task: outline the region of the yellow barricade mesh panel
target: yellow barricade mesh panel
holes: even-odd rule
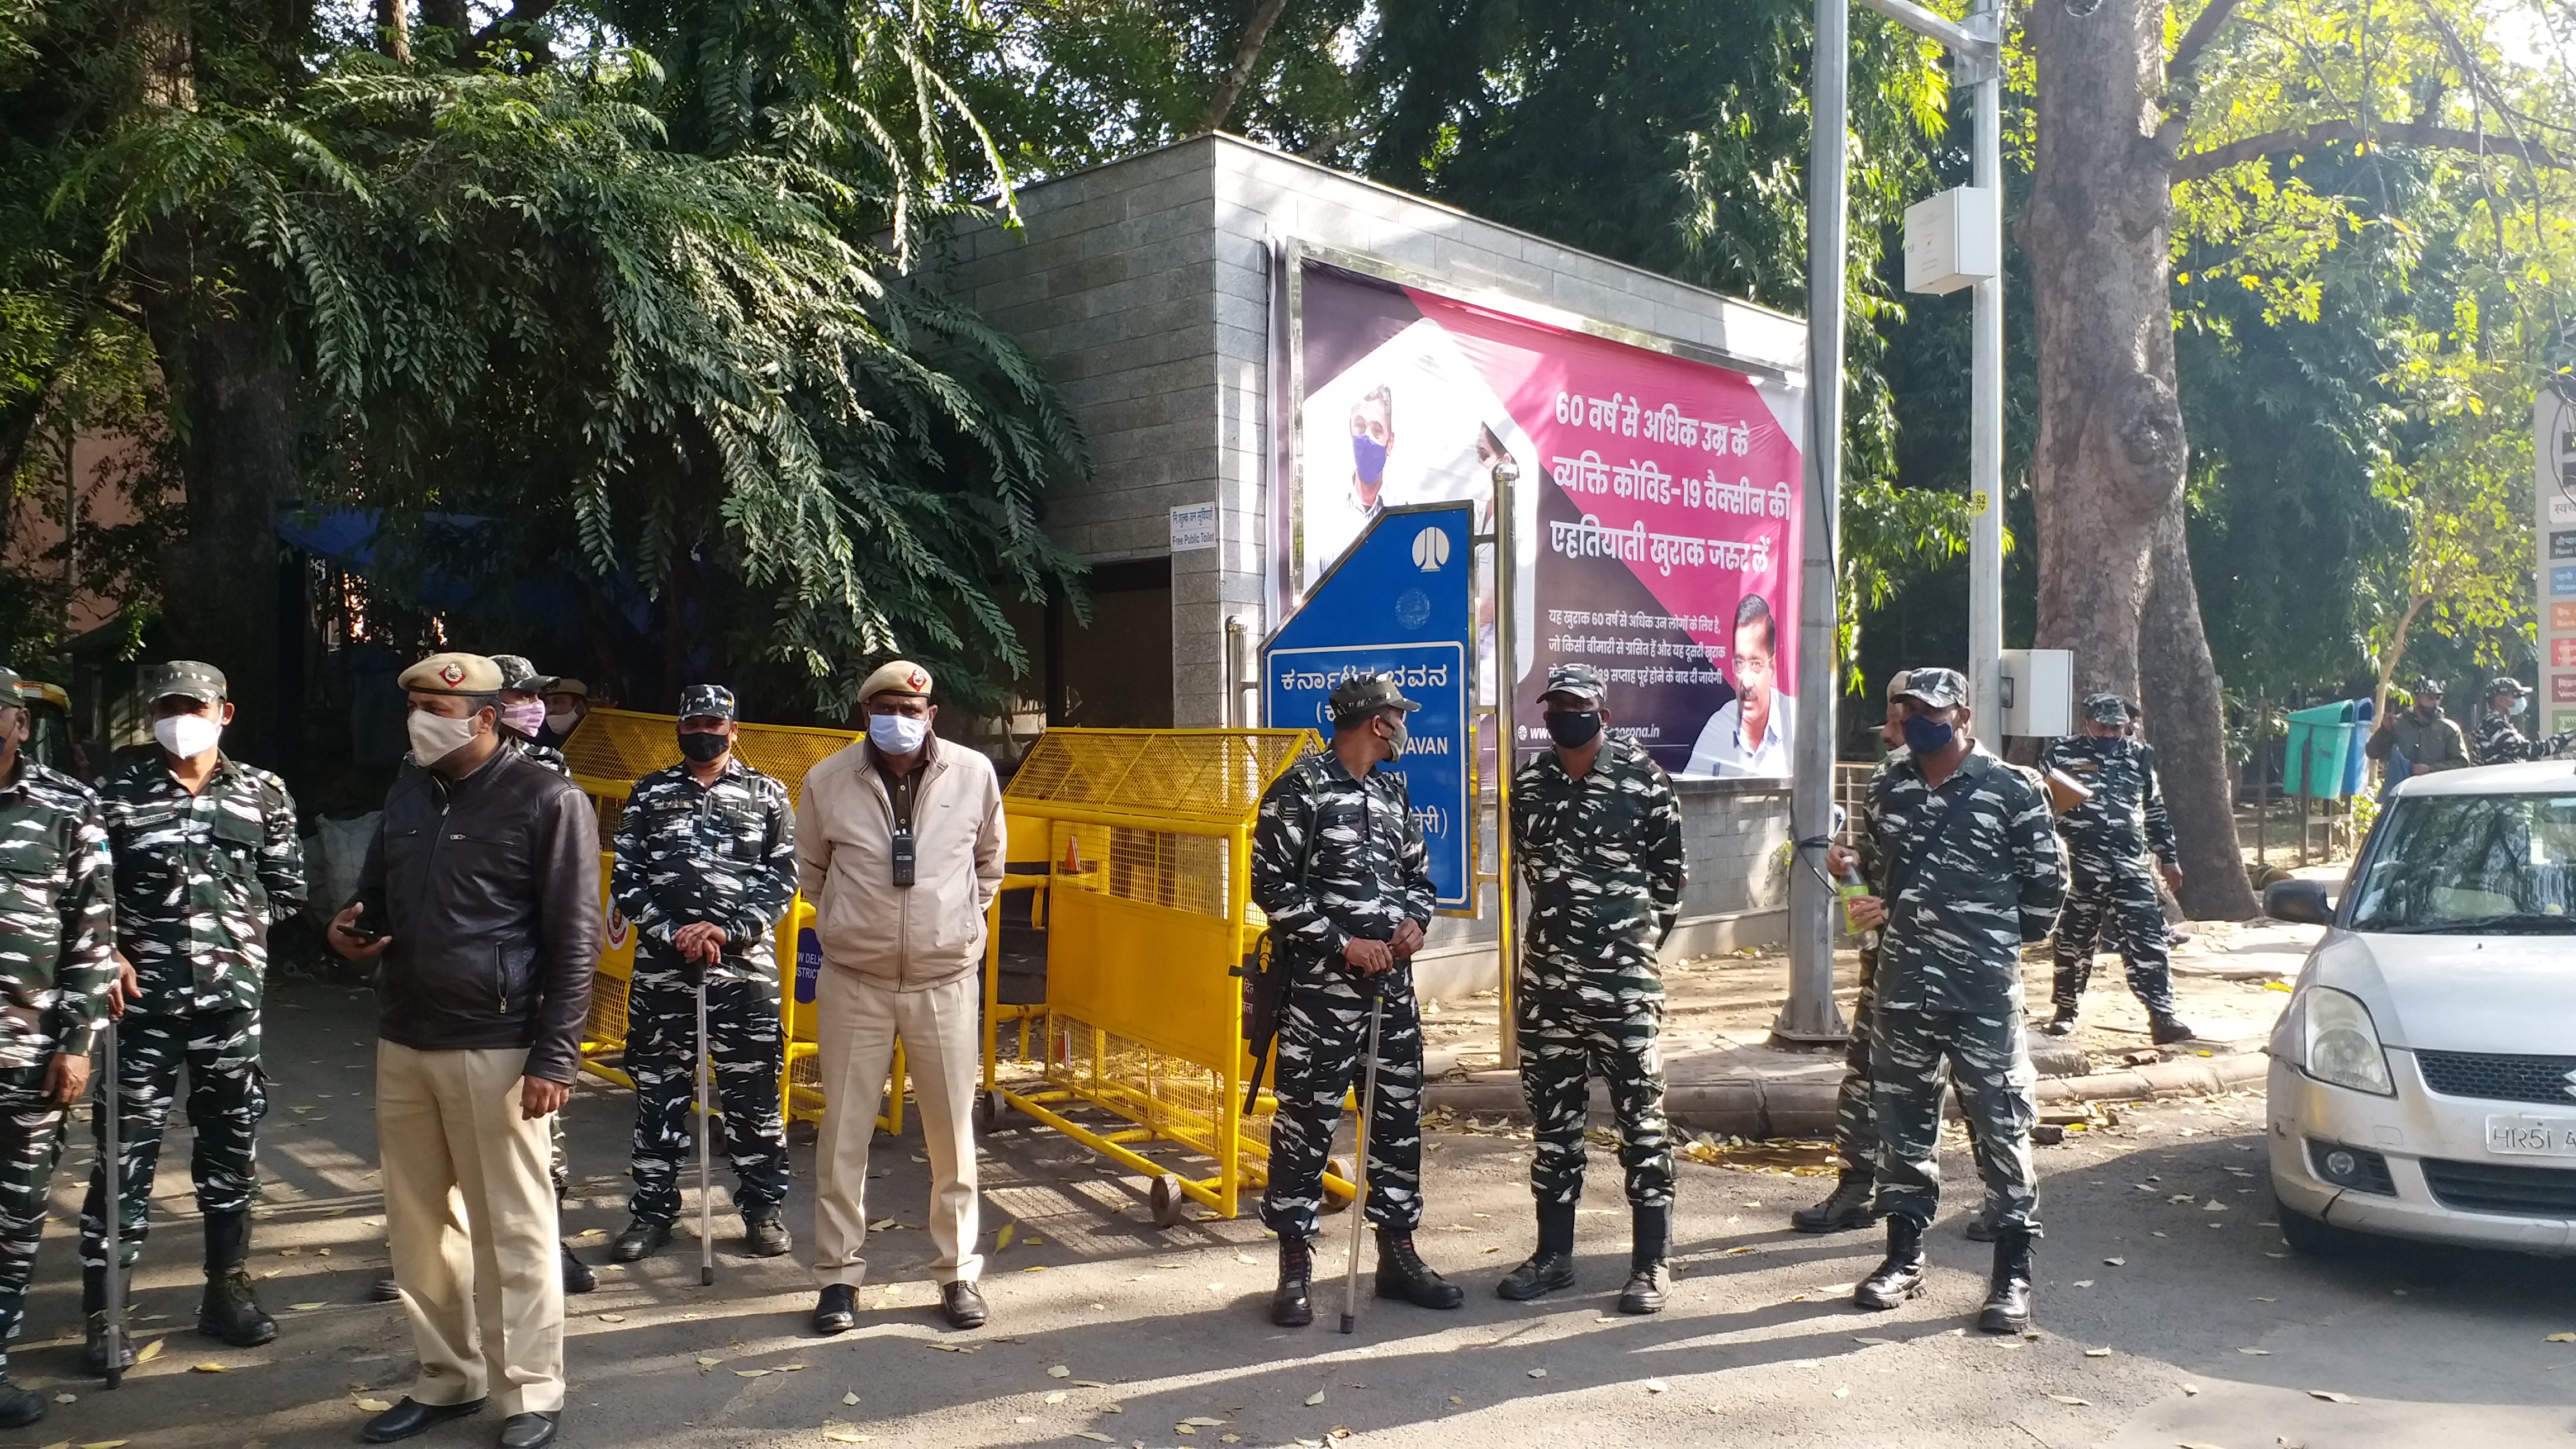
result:
[[[1072,1016],[1052,1013],[1043,1072],[1049,1085],[1074,1092],[1169,1139],[1214,1157],[1222,1124],[1229,1112],[1224,1074],[1190,1061],[1166,1054]],[[1265,1181],[1271,1113],[1235,1116],[1240,1151],[1254,1181]]]
[[[1112,730],[1050,729],[1034,743],[1004,793],[1009,801],[1153,815],[1219,829],[1249,820],[1264,790],[1287,766],[1317,743],[1313,732],[1298,730]]]
[[[628,977],[595,971],[583,1041],[594,1055],[622,1052],[626,1041],[627,1023]]]
[[[1063,886],[1099,890],[1117,898],[1185,910],[1223,920],[1227,917],[1227,895],[1231,878],[1228,841],[1215,837],[1058,821],[1050,831],[1055,877]]]
[[[682,761],[675,737],[676,717],[621,710],[593,710],[561,748],[572,771],[587,792],[619,800],[640,776]],[[787,785],[792,801],[799,798],[804,777],[814,765],[861,737],[855,732],[792,726],[743,724],[735,748],[739,759]]]

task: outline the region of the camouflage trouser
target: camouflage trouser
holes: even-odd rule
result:
[[[44,1102],[45,1065],[0,1070],[0,1376],[7,1374],[6,1347],[19,1336],[26,1290],[31,1277],[47,1211],[50,1181],[61,1148],[65,1110]]]
[[[2061,1010],[2076,1007],[2088,981],[2097,950],[2117,949],[2125,959],[2130,990],[2151,1013],[2168,1016],[2176,1012],[2166,940],[2166,925],[2151,876],[2134,862],[2105,868],[2082,853],[2073,852],[2070,889],[2057,925],[2052,1004]]]
[[[1665,1081],[1657,1038],[1661,1013],[1602,1019],[1553,1010],[1524,997],[1518,1027],[1523,1091],[1533,1117],[1535,1149],[1531,1170],[1532,1193],[1539,1203],[1572,1204],[1580,1200],[1585,1170],[1590,1078],[1603,1079],[1617,1124],[1627,1199],[1632,1207],[1670,1207],[1674,1197],[1674,1151],[1664,1109]]]
[[[636,1112],[631,1173],[637,1187],[629,1206],[635,1219],[668,1223],[680,1213],[679,1173],[694,1160],[693,1114],[697,1052],[696,991],[667,966],[659,969],[639,955],[637,973],[630,989],[625,1065],[636,1086]],[[736,1172],[735,1208],[747,1217],[762,1216],[784,1202],[791,1173],[778,1089],[784,1050],[779,1007],[762,983],[715,978],[707,983],[708,1050],[715,1066],[714,1093],[721,1111],[722,1147]]]
[[[1291,981],[1276,1047],[1277,1106],[1269,1141],[1269,1178],[1262,1209],[1263,1222],[1283,1237],[1314,1238],[1322,1201],[1322,1176],[1346,1094],[1360,1086],[1371,1012],[1368,1000],[1341,968],[1321,964],[1301,966]],[[1368,1127],[1367,1219],[1377,1226],[1410,1233],[1420,1220],[1421,1118],[1424,1050],[1409,968],[1401,966],[1387,976],[1379,1044],[1376,1102]]]
[[[1862,953],[1861,985],[1851,1018],[1845,1072],[1837,1091],[1834,1142],[1844,1173],[1863,1183],[1875,1182],[1879,1136],[1873,1100],[1875,1085],[1871,1069],[1873,1020],[1875,1012],[1874,976],[1875,950],[1865,948]],[[1973,1152],[1979,1161],[1981,1173],[1990,1181],[1995,1174],[1985,1161],[1988,1150],[1986,1138],[1977,1131],[1974,1117],[1963,1114]],[[1995,1203],[1990,1191],[1982,1211],[1991,1218]]]
[[[2029,1130],[2036,1120],[2035,1073],[2026,1051],[2020,1010],[2009,1009],[1990,1014],[1879,1007],[1873,1012],[1871,1058],[1879,1138],[1873,1210],[1882,1215],[1902,1212],[1928,1222],[1938,1213],[1940,1106],[1946,1077],[1957,1084],[1968,1125],[1978,1144],[1976,1160],[1986,1191],[1986,1210],[1998,1226],[2035,1225],[2035,1174]]]
[[[254,1134],[268,1107],[261,1064],[261,1021],[255,1008],[188,1014],[128,1013],[118,1024],[117,1098],[120,1153],[120,1262],[132,1267],[149,1230],[149,1209],[163,1138],[183,1066],[188,1077],[187,1118],[195,1133],[190,1169],[200,1212],[209,1215],[246,1212],[257,1189]],[[104,1163],[93,1167],[80,1219],[82,1263],[91,1269],[105,1266]],[[104,1115],[93,1112],[93,1138],[104,1145]]]

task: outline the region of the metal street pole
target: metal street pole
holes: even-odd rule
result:
[[[1978,734],[2000,747],[2002,718],[2000,679],[2002,632],[2003,277],[1999,274],[1973,284],[1970,480],[1974,510],[1971,521],[1968,654],[1972,712]],[[2000,59],[1962,50],[1953,54],[1955,75],[1971,82],[1973,99],[1972,186],[1980,189],[1989,210],[1990,231],[2000,242],[2003,186],[2000,163]],[[1975,0],[1967,27],[1980,38],[2000,43],[2001,30],[1998,0]]]
[[[1520,476],[1518,466],[1506,456],[1492,468],[1496,678],[1495,713],[1496,757],[1496,898],[1498,909],[1498,995],[1499,1059],[1503,1069],[1517,1071],[1520,1065],[1515,1009],[1519,932],[1514,914],[1515,902],[1510,826],[1510,793],[1517,755],[1516,692],[1518,685],[1514,614],[1517,597],[1515,484]]]
[[[1845,299],[1848,0],[1815,0],[1810,107],[1812,128],[1807,178],[1808,342],[1805,490],[1797,651],[1797,727],[1792,746],[1791,831],[1794,842],[1816,841],[1831,834],[1836,682],[1835,632]],[[1830,906],[1819,850],[1800,846],[1790,869],[1788,929],[1790,975],[1788,999],[1772,1028],[1773,1036],[1792,1042],[1838,1041],[1848,1034],[1833,994]]]

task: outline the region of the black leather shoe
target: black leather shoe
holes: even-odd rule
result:
[[[1926,1226],[1923,1220],[1901,1212],[1887,1216],[1887,1255],[1882,1264],[1855,1288],[1855,1303],[1868,1310],[1891,1310],[1924,1291],[1924,1266],[1923,1238]]]
[[[258,1304],[247,1270],[236,1267],[221,1272],[209,1270],[197,1330],[237,1348],[264,1345],[277,1337],[277,1324]]]
[[[2078,1022],[2078,1009],[2076,1005],[2060,1003],[2056,1007],[2053,1016],[2041,1029],[2047,1034],[2054,1036],[2070,1035]]]
[[[1633,1265],[1631,1274],[1617,1303],[1622,1314],[1648,1315],[1660,1312],[1665,1305],[1669,1276],[1666,1263],[1659,1261]]]
[[[1995,1334],[2019,1334],[2029,1330],[2031,1319],[2032,1263],[2035,1230],[2025,1225],[1998,1228],[1995,1238],[1995,1255],[1988,1294],[1977,1324],[1982,1331]]]
[[[814,1332],[828,1335],[849,1331],[855,1324],[854,1290],[850,1285],[832,1284],[821,1289],[811,1322]]]
[[[743,1249],[749,1256],[762,1257],[784,1256],[792,1250],[792,1238],[774,1209],[768,1215],[744,1219]]]
[[[1871,1177],[1847,1170],[1841,1174],[1834,1191],[1817,1204],[1792,1211],[1790,1222],[1793,1229],[1805,1233],[1831,1233],[1867,1227],[1877,1219],[1871,1209],[1873,1183]]]
[[[87,1333],[82,1360],[83,1370],[92,1375],[104,1376],[108,1370],[109,1358],[106,1345],[109,1316],[103,1309],[87,1314]],[[137,1358],[130,1329],[119,1337],[121,1369],[129,1369],[135,1366]]]
[[[0,1427],[15,1428],[32,1424],[42,1419],[47,1411],[47,1402],[42,1394],[22,1388],[0,1376]]]
[[[1425,1308],[1447,1310],[1463,1306],[1464,1291],[1441,1276],[1419,1257],[1410,1233],[1381,1229],[1377,1234],[1376,1297],[1397,1298]]]
[[[2178,1018],[2170,1015],[2159,1015],[2151,1018],[2150,1040],[2155,1045],[2178,1044],[2196,1039],[2196,1033]]]
[[[596,1289],[596,1274],[591,1267],[578,1258],[567,1242],[561,1245],[562,1291],[568,1295],[586,1294]]]
[[[371,1443],[390,1443],[414,1436],[437,1424],[478,1414],[487,1404],[489,1399],[481,1398],[452,1405],[426,1405],[406,1396],[390,1408],[368,1420],[361,1432],[362,1440]]]
[[[554,1442],[558,1433],[559,1413],[524,1412],[505,1419],[497,1441],[498,1449],[543,1449]]]
[[[1543,1248],[1504,1277],[1497,1285],[1498,1296],[1511,1301],[1531,1301],[1556,1290],[1571,1286],[1575,1280],[1574,1262],[1570,1255]]]
[[[960,1330],[982,1327],[988,1320],[987,1304],[971,1281],[959,1280],[941,1285],[942,1313],[950,1326]]]
[[[395,1277],[387,1276],[375,1280],[370,1291],[370,1297],[372,1301],[383,1303],[398,1302],[402,1296]]]
[[[1313,1316],[1309,1292],[1313,1265],[1312,1244],[1304,1238],[1284,1235],[1280,1239],[1280,1262],[1278,1283],[1274,1293],[1270,1316],[1274,1325],[1285,1327],[1303,1327],[1311,1324]]]
[[[656,1252],[671,1241],[672,1228],[670,1223],[653,1221],[638,1218],[631,1221],[628,1227],[616,1236],[610,1250],[610,1260],[620,1263],[636,1262]]]

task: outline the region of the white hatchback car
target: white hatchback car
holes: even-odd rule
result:
[[[2346,1244],[2345,1230],[2551,1254],[2576,1253],[2576,767],[2562,760],[2469,769],[2413,778],[2398,786],[2364,846],[2338,903],[2315,881],[2276,882],[2264,894],[2269,916],[2330,927],[2309,956],[2270,1042],[2268,1117],[2271,1173],[2284,1237],[2301,1252],[2328,1252]]]

